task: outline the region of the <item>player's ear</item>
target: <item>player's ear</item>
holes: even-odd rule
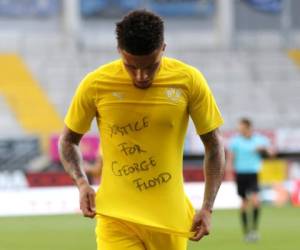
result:
[[[166,48],[167,44],[166,46],[166,43],[163,43],[162,48],[163,53],[164,52]]]

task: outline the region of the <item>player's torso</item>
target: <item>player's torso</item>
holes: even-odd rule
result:
[[[261,164],[261,158],[257,151],[257,147],[258,148],[260,144],[258,139],[254,135],[253,137],[246,139],[248,138],[238,137],[236,140],[236,149],[234,153],[235,153],[235,165],[238,172],[257,172]]]
[[[116,70],[114,74],[107,74],[103,76],[97,85],[97,98],[96,103],[98,115],[98,124],[101,137],[104,160],[104,173],[118,180],[123,179],[132,182],[136,188],[138,184],[134,182],[138,177],[143,178],[164,178],[169,180],[170,176],[181,176],[176,172],[181,170],[184,138],[188,121],[188,83],[185,75],[162,69],[154,80],[152,86],[147,89],[140,89],[134,86],[129,76],[120,67],[120,71]]]

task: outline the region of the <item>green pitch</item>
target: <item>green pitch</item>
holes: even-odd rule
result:
[[[4,218],[0,218],[0,250],[6,250],[95,250],[96,248],[94,237],[94,221],[77,215],[64,215],[62,216],[24,217]],[[300,249],[300,209],[289,207],[280,208],[264,207],[262,212],[261,229],[261,240],[257,243],[245,243],[243,240],[239,223],[237,210],[218,210],[214,212],[213,221],[213,229],[211,235],[199,242],[190,244],[189,250],[249,250],[296,250]]]

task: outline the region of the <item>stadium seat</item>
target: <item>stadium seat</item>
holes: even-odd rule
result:
[[[213,1],[207,1],[189,0],[185,1],[171,0],[167,1],[157,0],[153,0],[149,1],[149,6],[152,10],[161,15],[166,16],[186,16],[188,17],[198,15],[206,16],[211,15],[214,10],[214,5]]]

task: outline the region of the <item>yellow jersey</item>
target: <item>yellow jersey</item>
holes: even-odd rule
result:
[[[189,236],[194,213],[194,209],[185,194],[182,170],[183,164],[183,147],[189,116],[191,116],[199,135],[207,133],[217,128],[222,124],[223,120],[212,94],[203,76],[196,68],[174,59],[163,57],[152,84],[148,89],[140,89],[134,86],[130,77],[125,68],[121,59],[112,62],[103,66],[88,74],[81,82],[72,101],[65,119],[66,126],[75,132],[83,134],[89,130],[93,118],[97,119],[103,156],[103,166],[101,183],[96,196],[96,213],[117,218],[148,226],[155,230]]]

